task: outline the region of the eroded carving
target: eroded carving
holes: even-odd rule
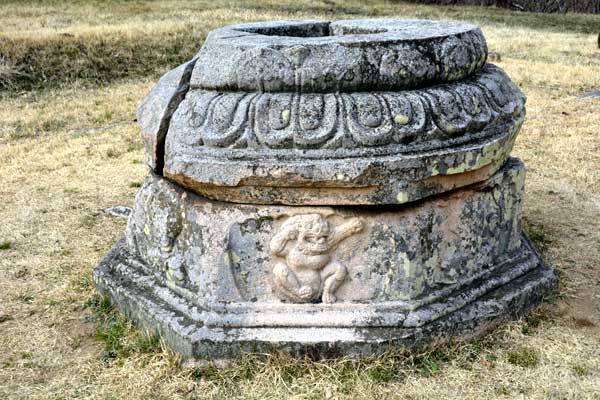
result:
[[[271,239],[270,248],[273,255],[285,258],[285,262],[281,261],[277,262],[273,270],[275,290],[283,298],[291,301],[304,303],[313,301],[321,297],[324,303],[333,303],[337,300],[334,293],[348,275],[347,267],[333,259],[333,252],[337,245],[345,239],[359,232],[364,228],[364,224],[358,218],[352,218],[347,222],[336,227],[320,214],[305,214],[291,217],[282,225],[280,231]]]
[[[307,149],[379,147],[442,142],[480,130],[489,125],[512,119],[523,112],[525,99],[518,87],[511,82],[501,69],[488,64],[479,73],[463,81],[426,88],[398,92],[382,91],[370,91],[347,93],[256,93],[234,92],[221,93],[193,89],[189,94],[174,120],[181,121],[181,129],[186,132],[184,141],[189,145],[216,148],[266,148],[270,149],[293,148]]]

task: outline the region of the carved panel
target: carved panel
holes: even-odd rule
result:
[[[325,303],[333,303],[337,300],[335,292],[348,276],[348,271],[346,267],[334,259],[333,253],[338,244],[347,238],[363,230],[364,225],[360,219],[352,218],[340,225],[335,226],[319,213],[298,215],[291,217],[284,222],[279,230],[270,241],[270,249],[272,254],[283,259],[277,262],[273,269],[273,282],[276,293],[283,299],[294,302],[303,303],[321,300]]]

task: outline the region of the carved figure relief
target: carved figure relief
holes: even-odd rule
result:
[[[278,261],[273,270],[275,291],[283,298],[295,302],[304,303],[316,300],[320,297],[324,303],[333,303],[337,300],[334,293],[347,277],[348,271],[346,267],[334,259],[332,254],[338,244],[347,238],[359,232],[364,228],[364,224],[358,218],[353,218],[339,226],[333,226],[326,218],[319,214],[304,214],[291,217],[282,224],[280,231],[271,239],[270,248],[273,255],[284,258],[285,261]]]

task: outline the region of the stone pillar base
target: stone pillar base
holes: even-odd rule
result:
[[[210,200],[193,194],[159,176],[150,176],[138,193],[125,238],[117,243],[94,271],[95,284],[123,313],[144,328],[159,333],[167,343],[186,359],[233,359],[242,353],[277,350],[320,357],[345,355],[360,356],[383,352],[391,346],[422,347],[450,340],[460,340],[484,333],[502,321],[524,313],[557,290],[558,280],[554,271],[545,265],[520,228],[524,170],[521,162],[513,157],[487,181],[403,206],[307,207],[231,204]]]

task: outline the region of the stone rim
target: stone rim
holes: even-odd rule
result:
[[[199,60],[192,75],[191,87],[211,90],[273,92],[318,92],[357,91],[372,89],[398,90],[463,79],[481,68],[486,63],[487,47],[483,34],[477,26],[460,22],[393,19],[375,19],[371,20],[342,20],[334,22],[313,20],[285,21],[227,26],[211,32],[198,55]]]

